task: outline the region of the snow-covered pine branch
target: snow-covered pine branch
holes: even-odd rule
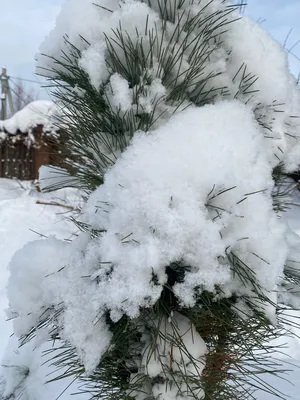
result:
[[[285,172],[292,171],[299,163],[300,97],[295,80],[288,71],[287,56],[279,45],[260,27],[238,13],[238,8],[228,1],[158,0],[102,0],[98,2],[73,0],[65,3],[54,29],[41,47],[39,66],[51,71],[47,74],[56,85],[55,94],[63,112],[67,110],[64,128],[73,157],[67,169],[78,181],[78,185],[92,192],[77,224],[83,232],[70,244],[52,238],[31,243],[15,255],[10,265],[11,277],[9,282],[10,316],[14,317],[15,333],[26,341],[42,331],[50,338],[62,339],[69,351],[62,350],[59,367],[69,367],[68,371],[86,382],[85,389],[97,398],[106,399],[166,400],[247,398],[253,392],[243,383],[252,379],[265,391],[273,392],[259,377],[262,372],[276,373],[278,366],[272,358],[271,340],[283,333],[278,292],[282,301],[288,292],[285,274],[290,280],[298,274],[298,263],[292,270],[289,261],[291,238],[274,202],[274,171],[280,167]]]

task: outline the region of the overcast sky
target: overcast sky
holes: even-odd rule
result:
[[[35,64],[34,57],[41,42],[54,25],[56,16],[59,12],[61,4],[66,0],[0,0],[1,9],[0,18],[0,65],[7,66],[9,75],[16,77],[20,77],[30,79],[36,79],[34,75]],[[256,20],[260,20],[262,25],[279,41],[283,44],[291,28],[293,30],[289,37],[287,44],[287,48],[291,49],[300,39],[300,0],[248,0],[247,14]],[[297,75],[300,70],[300,62],[292,54],[290,58],[292,71]],[[292,52],[300,58],[300,43],[293,48]],[[47,97],[45,90],[41,95]]]

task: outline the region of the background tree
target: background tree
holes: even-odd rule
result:
[[[13,99],[14,111],[17,112],[24,108],[27,105],[31,103],[31,102],[39,99],[39,95],[37,90],[35,90],[33,86],[25,85],[23,81],[19,79],[16,83],[14,79],[14,82],[10,81],[10,83],[12,94]]]

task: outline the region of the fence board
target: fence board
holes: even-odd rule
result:
[[[21,133],[18,137],[14,135],[14,142],[9,136],[4,140],[0,142],[0,178],[15,178],[21,180],[33,180],[38,179],[38,171],[40,166],[54,163],[50,156],[50,155],[54,148],[53,142],[45,143],[43,135],[43,126],[37,126],[32,133],[35,138],[35,146],[30,146],[28,147],[25,140],[27,135]],[[55,153],[57,150],[55,147]]]
[[[0,146],[0,175],[1,177],[3,173],[4,161],[2,161],[3,159],[3,146]]]

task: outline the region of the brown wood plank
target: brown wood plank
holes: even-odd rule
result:
[[[19,180],[20,179],[21,181],[22,177],[22,171],[23,159],[22,144],[20,141],[18,144],[19,149],[18,166],[18,170],[17,175]]]
[[[3,175],[3,167],[2,158],[3,148],[3,144],[6,142],[1,142],[0,149],[0,176],[2,179]]]
[[[12,159],[13,155],[13,147],[11,146],[9,146],[8,151],[8,176],[9,178],[13,178],[14,177],[13,172],[13,163]]]
[[[6,145],[5,148],[5,158],[4,156],[5,162],[5,178],[9,177],[8,176],[8,145]]]
[[[31,175],[30,160],[30,148],[27,147],[26,158],[27,167],[27,171],[26,180],[30,180],[31,179]]]
[[[20,142],[20,157],[19,174],[19,179],[23,180],[24,174],[24,146],[22,142]]]
[[[17,169],[18,163],[18,159],[19,147],[18,143],[15,143],[14,147],[13,158],[13,173],[14,177],[18,178],[17,174],[18,172],[18,167]]]
[[[27,147],[24,146],[24,178],[22,179],[27,180],[28,174],[28,151]]]

